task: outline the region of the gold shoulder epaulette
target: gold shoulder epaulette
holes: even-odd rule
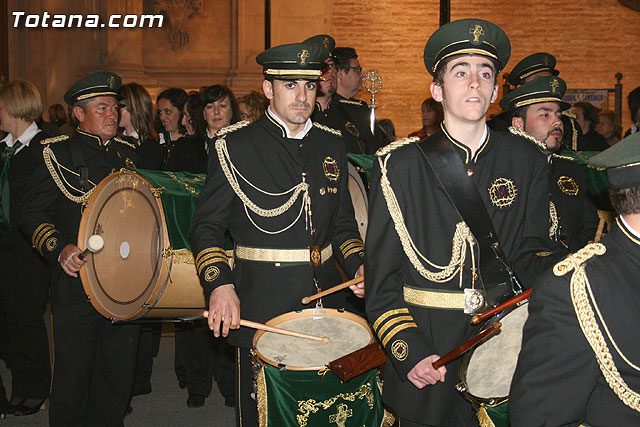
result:
[[[356,100],[340,99],[339,102],[346,104],[354,105],[359,106],[364,106],[365,104],[365,102],[360,100]]]
[[[553,269],[554,274],[557,276],[562,276],[575,269],[596,255],[603,255],[606,251],[605,245],[601,243],[592,243],[587,245],[575,253],[569,255],[564,259],[556,264]]]
[[[338,136],[342,136],[342,134],[340,130],[337,130],[321,124],[317,122],[313,122],[313,125],[318,128],[327,132]]]
[[[234,124],[230,125],[219,130],[216,134],[217,137],[223,136],[242,128],[248,126],[252,122],[245,120]]]
[[[419,141],[421,139],[418,137],[408,137],[410,138],[405,138],[392,142],[385,146],[378,149],[375,154],[376,156],[380,157],[384,156],[393,151],[405,145]]]
[[[67,135],[59,135],[59,136],[48,138],[45,139],[41,141],[42,146],[43,145],[47,145],[55,143],[61,141],[69,139],[69,136]]]
[[[125,140],[118,137],[114,137],[113,140],[120,143],[128,146],[134,149],[137,149],[136,145],[130,142]]]
[[[577,119],[577,117],[576,115],[572,113],[567,110],[563,111],[562,111],[561,115],[565,116],[572,119]]]
[[[562,159],[573,161],[576,161],[576,159],[572,158],[573,157],[558,154],[554,153],[553,155],[552,153],[552,157]]]
[[[540,141],[531,135],[522,130],[519,129],[512,126],[508,128],[508,129],[511,134],[522,137],[523,138],[534,143],[538,148],[544,151],[548,148],[544,142]]]

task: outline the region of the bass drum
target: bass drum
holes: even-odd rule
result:
[[[89,255],[87,264],[79,271],[83,287],[93,306],[103,316],[113,320],[131,320],[143,317],[158,317],[191,318],[201,316],[205,306],[205,301],[188,242],[189,230],[195,207],[195,202],[204,183],[204,176],[181,173],[123,170],[108,176],[98,184],[90,198],[82,216],[78,237],[78,247],[84,248],[89,237],[95,233],[104,239],[104,248],[97,253]],[[163,205],[168,208],[166,213]]]
[[[359,171],[360,166],[355,166],[350,160],[348,163],[348,174],[349,172],[348,186],[355,213],[355,217],[358,225],[359,232],[364,243],[368,222],[368,189],[367,187],[368,183],[365,173]]]

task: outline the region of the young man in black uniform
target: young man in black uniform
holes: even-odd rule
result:
[[[556,265],[553,270],[543,275],[535,286],[529,305],[529,317],[524,327],[522,347],[510,391],[510,420],[512,426],[571,425],[591,425],[640,426],[640,354],[636,326],[640,321],[640,225],[640,134],[635,133],[589,160],[593,166],[606,168],[611,186],[610,194],[611,202],[619,215],[612,231],[598,243],[590,244]]]
[[[349,277],[362,273],[363,243],[359,236],[347,184],[346,153],[338,132],[310,120],[314,105],[317,81],[326,50],[316,44],[303,43],[273,47],[257,56],[256,61],[264,67],[263,91],[271,103],[264,116],[252,124],[241,124],[221,130],[210,157],[207,180],[201,193],[191,232],[191,240],[197,270],[209,304],[209,326],[216,336],[229,334],[229,342],[238,348],[239,394],[240,425],[257,425],[256,402],[250,397],[253,390],[249,351],[254,330],[239,327],[240,318],[263,323],[280,314],[309,307],[301,304],[301,298],[341,282],[335,263],[336,259]],[[223,248],[227,229],[235,242],[235,266],[232,274]],[[347,290],[324,298],[326,307],[344,307],[351,291]],[[364,289],[362,285],[352,289],[362,297]]]
[[[79,124],[73,137],[63,136],[47,139],[42,142],[40,158],[24,195],[22,211],[22,227],[34,247],[48,262],[52,271],[51,297],[55,348],[55,365],[49,411],[50,426],[88,425],[99,426],[120,426],[130,397],[139,329],[138,325],[116,325],[93,309],[84,292],[78,273],[87,260],[78,258],[83,248],[76,245],[83,204],[100,181],[113,171],[125,167],[134,167],[137,157],[134,145],[116,138],[118,118],[117,101],[121,78],[113,73],[99,72],[80,79],[65,95],[65,101],[70,105]]]
[[[416,144],[414,139],[397,141],[378,151],[373,173],[369,205],[368,245],[376,250],[367,250],[365,258],[368,317],[388,354],[383,400],[396,411],[403,427],[417,425],[470,425],[474,423],[471,407],[456,390],[459,360],[435,370],[432,363],[479,331],[470,325],[470,315],[513,294],[508,263],[526,287],[560,256],[549,252],[547,171],[545,159],[539,151],[519,138],[489,130],[486,125],[486,112],[499,93],[495,77],[509,59],[510,43],[506,33],[494,24],[480,19],[465,19],[444,25],[431,36],[425,47],[424,58],[427,69],[434,78],[431,88],[432,97],[443,105],[445,119],[440,131]]]
[[[550,207],[550,225],[549,236],[563,245],[571,252],[575,252],[594,239],[599,220],[596,209],[591,199],[587,182],[582,167],[569,158],[554,154],[561,149],[564,130],[561,112],[571,107],[561,99],[566,90],[566,84],[561,78],[553,76],[537,78],[515,89],[500,101],[501,107],[510,111],[513,115],[511,132],[533,142],[548,159],[551,202]]]

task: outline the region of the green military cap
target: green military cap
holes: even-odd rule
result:
[[[256,58],[257,63],[263,66],[263,74],[266,76],[271,76],[277,79],[290,80],[301,79],[317,81],[322,73],[321,68],[323,61],[328,57],[328,52],[323,45],[316,43],[297,43],[278,46],[266,50],[258,55]]]
[[[319,44],[327,50],[328,54],[327,56],[331,56],[332,53],[336,45],[335,40],[331,35],[320,34],[306,39],[303,43]]]
[[[589,160],[589,165],[600,168],[606,168],[610,185],[612,189],[640,187],[640,132],[636,132],[628,136],[614,145]]]
[[[510,57],[511,49],[509,38],[501,28],[490,22],[480,19],[464,19],[445,24],[433,33],[427,42],[424,51],[424,62],[429,73],[434,76],[441,61],[454,55],[473,54],[488,57],[497,61],[499,69],[495,72],[501,71],[506,65]]]
[[[503,97],[499,104],[501,108],[513,112],[521,107],[533,104],[545,102],[557,102],[562,111],[570,108],[572,105],[561,100],[566,91],[566,84],[563,79],[553,76],[546,76],[538,78],[523,85],[513,90]]]
[[[88,75],[77,82],[65,93],[64,98],[65,102],[70,105],[74,105],[76,102],[95,97],[102,96],[113,96],[120,100],[122,97],[117,93],[121,85],[121,77],[111,72],[99,72]]]
[[[517,64],[509,75],[508,81],[512,85],[516,85],[521,84],[524,79],[536,73],[544,71],[548,71],[557,76],[560,71],[555,70],[556,60],[554,56],[547,53],[541,52],[530,55],[523,59]]]

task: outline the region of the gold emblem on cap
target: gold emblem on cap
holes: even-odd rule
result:
[[[323,162],[323,170],[326,177],[331,181],[336,182],[340,174],[340,170],[336,160],[330,157],[326,157]],[[327,191],[332,192],[331,188],[327,186]]]
[[[107,81],[109,88],[113,89],[115,86],[115,78],[112,76],[110,76],[107,80]]]
[[[558,186],[563,193],[572,196],[577,196],[579,192],[579,187],[574,178],[566,176],[560,176],[557,182]]]
[[[546,56],[544,58],[544,64],[545,66],[549,66],[549,58],[550,57]]]
[[[492,204],[497,207],[500,208],[511,206],[515,199],[517,194],[517,190],[512,180],[505,178],[497,178],[488,190]]]
[[[306,64],[306,60],[310,55],[308,51],[309,50],[304,49],[299,53],[298,52],[297,57],[300,58],[300,63],[301,65],[305,65]]]
[[[476,24],[474,28],[469,29],[469,34],[472,34],[474,37],[472,43],[480,43],[480,36],[484,35],[485,34],[483,29],[481,25],[477,24]]]
[[[559,87],[559,83],[557,79],[553,79],[550,83],[551,89],[552,89],[552,93],[556,93],[557,88]]]
[[[392,355],[399,361],[403,361],[407,358],[408,354],[408,347],[407,343],[403,340],[397,340],[392,343],[391,348]]]
[[[325,49],[329,50],[329,41],[327,37],[325,37],[322,42]]]

